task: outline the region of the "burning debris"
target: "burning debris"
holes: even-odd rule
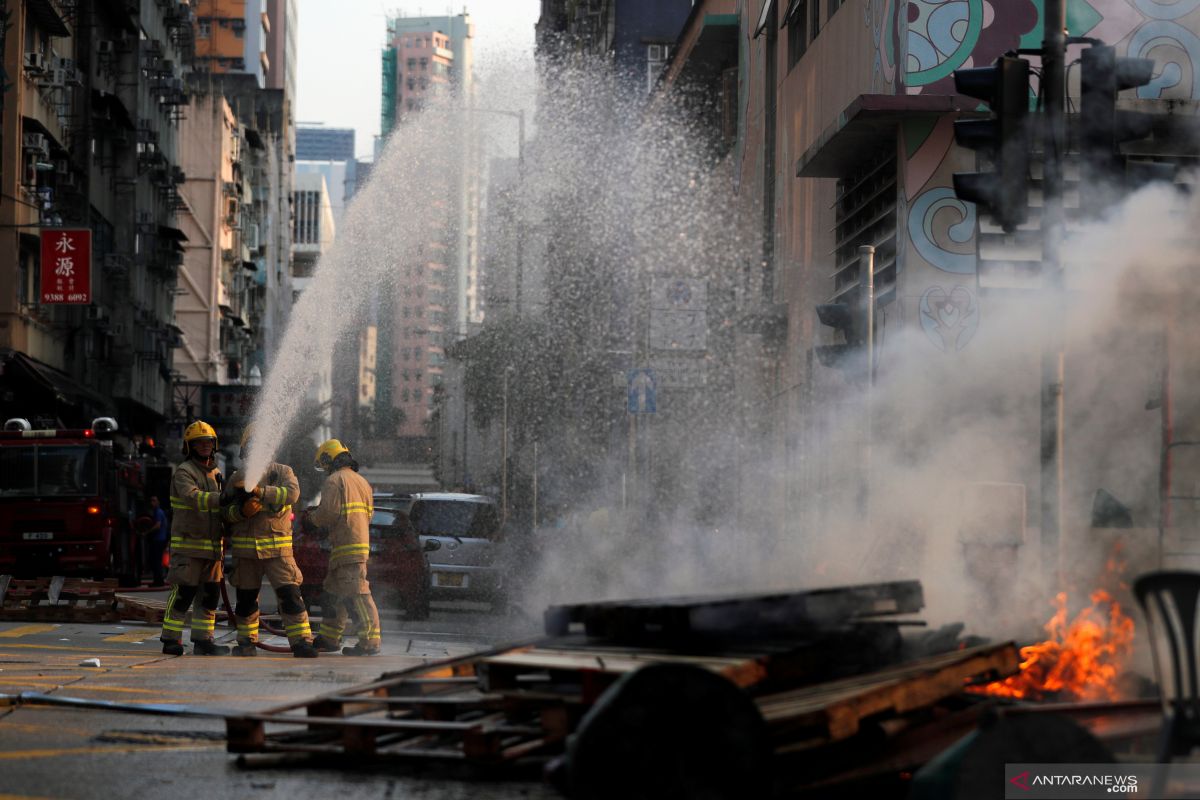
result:
[[[1090,595],[1091,604],[1068,622],[1067,594],[1061,591],[1055,597],[1056,611],[1044,627],[1049,639],[1021,648],[1020,674],[972,690],[986,695],[1031,700],[1057,699],[1114,701],[1122,698],[1118,679],[1131,652],[1135,628],[1133,619],[1127,615],[1109,592],[1098,588]]]

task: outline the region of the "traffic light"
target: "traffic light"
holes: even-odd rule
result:
[[[956,142],[962,146],[989,154],[995,167],[995,172],[955,173],[953,179],[955,193],[962,200],[973,202],[989,211],[994,221],[1009,233],[1028,218],[1029,132],[1027,122],[1029,114],[1029,61],[1003,55],[992,66],[958,70],[953,73],[957,93],[983,100],[989,105],[992,115],[989,119],[958,120],[954,124]]]
[[[841,344],[819,346],[815,348],[818,360],[823,366],[831,368],[850,368],[854,350],[863,344],[864,338],[860,325],[849,304],[845,303],[817,304],[816,311],[821,323],[841,332],[845,342]]]
[[[1083,178],[1090,191],[1083,193],[1090,204],[1095,205],[1104,193],[1095,191],[1102,183],[1107,182],[1133,188],[1154,180],[1174,180],[1175,165],[1150,162],[1137,162],[1127,166],[1119,148],[1123,142],[1134,141],[1150,136],[1154,125],[1154,114],[1116,110],[1117,95],[1120,91],[1149,84],[1153,77],[1154,63],[1152,59],[1117,57],[1113,46],[1095,45],[1082,51],[1081,76],[1080,146],[1084,169]]]

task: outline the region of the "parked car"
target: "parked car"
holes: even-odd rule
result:
[[[380,495],[375,498],[375,508],[369,525],[371,554],[368,564],[368,577],[374,597],[382,607],[402,607],[408,619],[426,619],[429,615],[431,568],[426,553],[437,550],[441,545],[433,541],[422,542],[404,516],[406,498],[390,495]],[[293,553],[304,577],[302,592],[308,606],[319,605],[331,547],[328,537],[311,526],[305,514],[300,516],[294,535]]]
[[[433,597],[439,599],[470,599],[487,601],[500,608],[507,606],[507,586],[500,518],[495,500],[487,496],[458,493],[418,493],[411,496],[408,511],[411,522],[423,542],[439,542],[439,547],[431,557],[431,587]]]

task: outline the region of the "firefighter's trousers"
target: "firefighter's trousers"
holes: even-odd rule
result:
[[[186,614],[192,611],[191,629],[192,642],[214,639],[216,616],[220,598],[220,584],[223,579],[221,561],[208,559],[172,553],[167,581],[172,587],[167,599],[160,640],[166,643],[181,643]]]
[[[353,617],[358,643],[367,646],[381,646],[381,627],[379,615],[366,578],[367,563],[341,565],[330,569],[323,586],[325,597],[322,604],[323,616],[319,632],[321,636],[335,642],[340,641],[349,620]],[[334,618],[329,618],[332,610]]]
[[[311,643],[313,638],[308,617],[300,591],[303,577],[292,555],[267,558],[236,557],[232,579],[237,595],[235,610],[238,643],[243,645],[257,643],[259,636],[259,595],[264,577],[276,593],[281,617],[289,643],[293,647],[301,642]]]

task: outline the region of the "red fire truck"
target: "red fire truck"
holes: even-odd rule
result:
[[[132,444],[118,440],[117,423],[110,417],[96,419],[90,428],[34,430],[25,419],[8,420],[0,434],[0,573],[24,576],[75,575],[119,577],[124,585],[136,581],[141,553],[133,527],[136,517],[145,512],[146,495],[161,483],[164,500],[169,484],[170,466],[156,457],[137,452]]]

